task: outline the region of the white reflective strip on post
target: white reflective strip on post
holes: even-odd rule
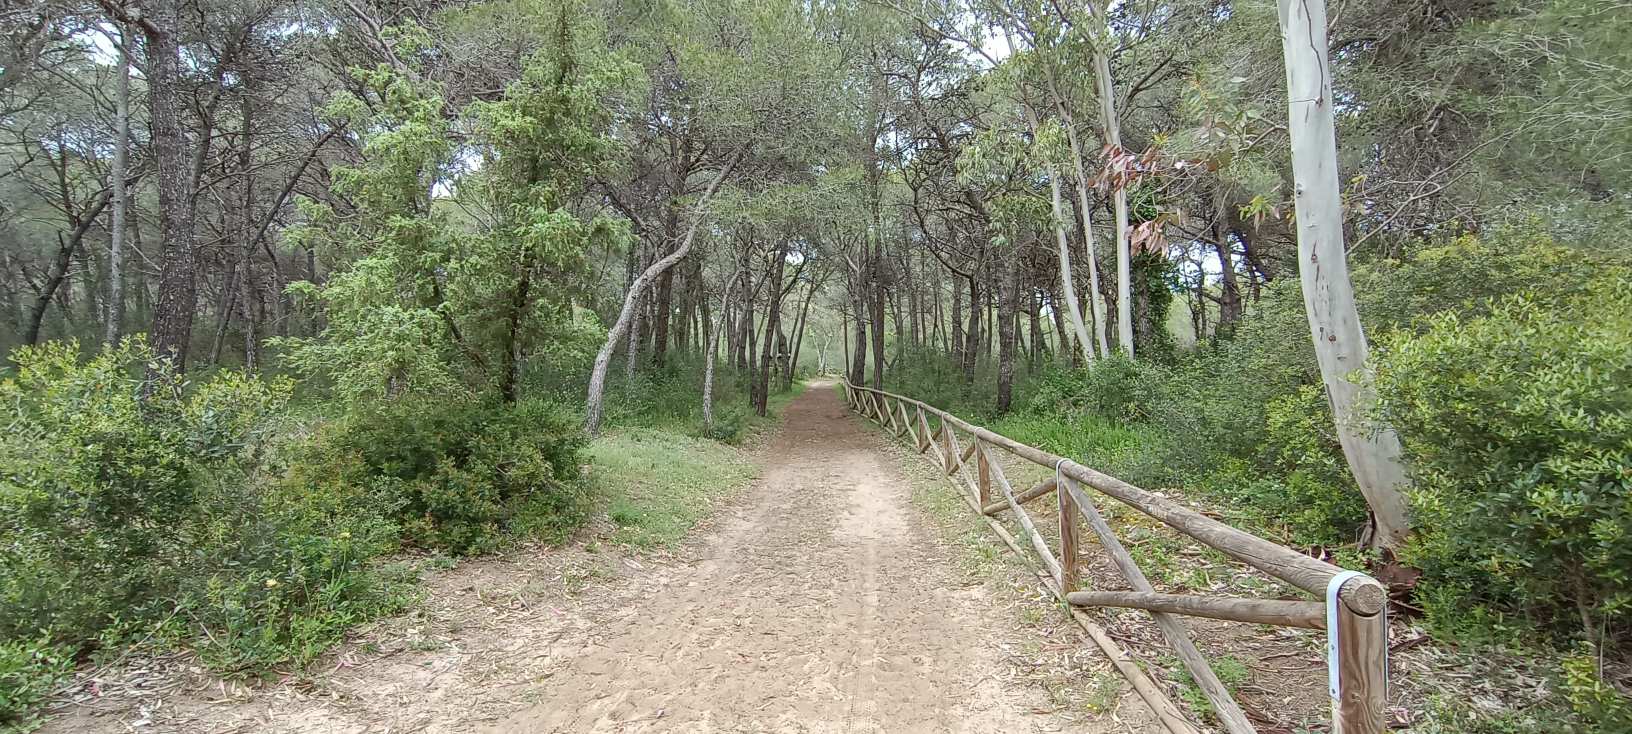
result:
[[[1362,572],[1350,570],[1335,574],[1329,581],[1326,592],[1326,622],[1328,636],[1327,651],[1329,694],[1334,701],[1340,700],[1341,694],[1338,636],[1338,615],[1339,593],[1342,587],[1348,580],[1366,576]]]

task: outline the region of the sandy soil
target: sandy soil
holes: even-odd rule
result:
[[[429,597],[418,611],[370,629],[319,671],[252,688],[213,680],[180,655],[149,661],[88,684],[61,705],[47,732],[643,732],[940,732],[1145,731],[1133,706],[1116,719],[1086,720],[1051,703],[1046,694],[1015,675],[1016,621],[988,587],[968,579],[926,515],[910,503],[911,485],[877,433],[849,414],[831,389],[814,386],[787,408],[785,425],[760,451],[762,478],[673,557],[627,556],[572,547],[470,562],[428,580]]]

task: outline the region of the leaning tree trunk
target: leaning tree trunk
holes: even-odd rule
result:
[[[1092,348],[1089,334],[1085,325],[1075,287],[1070,256],[1070,251],[1066,228],[1058,170],[1051,165],[1048,172],[1050,177],[1051,203],[1061,276],[1062,291],[1065,298],[1066,311],[1077,343],[1082,347],[1087,362],[1092,363],[1096,356]]]
[[[1366,404],[1374,397],[1369,386],[1351,381],[1348,376],[1365,368],[1369,349],[1357,311],[1346,265],[1324,0],[1280,0],[1279,11],[1288,87],[1289,123],[1295,184],[1295,202],[1301,287],[1321,374],[1345,457],[1373,516],[1372,546],[1396,549],[1409,532],[1406,506],[1399,488],[1405,481],[1398,436],[1391,431],[1369,431],[1362,424]]]
[[[1082,214],[1081,224],[1088,268],[1093,327],[1100,356],[1109,356],[1106,304],[1100,285],[1098,256],[1092,229],[1092,212],[1089,199],[1089,182],[1083,162],[1080,144],[1074,126],[1070,126],[1068,121],[1067,134],[1072,154],[1079,208]],[[1085,350],[1090,348],[1085,344]]]
[[[1058,167],[1051,163],[1046,167],[1050,183],[1050,201],[1060,274],[1066,311],[1077,342],[1081,346],[1089,363],[1093,362],[1096,356],[1091,349],[1089,336],[1075,287],[1061,189]],[[1040,122],[1027,97],[1022,93],[1022,105],[1026,121],[1035,137],[1039,132]],[[1067,118],[1062,121],[1068,126],[1071,122]],[[1064,105],[1056,105],[1062,110]]]
[[[803,338],[807,322],[810,304],[817,289],[818,283],[813,279],[811,286],[804,299],[795,325],[789,360],[789,367],[785,373],[783,383],[783,390],[791,389],[794,373],[798,366]]]
[[[38,343],[45,313],[62,285],[66,282],[74,254],[80,247],[86,233],[108,203],[107,195],[98,197],[90,208],[81,213],[74,230],[65,241],[59,233],[59,247],[46,278],[29,313],[29,319],[25,336],[25,343],[31,345]]]
[[[617,319],[595,359],[587,391],[585,429],[590,435],[598,434],[603,415],[606,372],[617,345],[629,328],[641,295],[650,282],[684,258],[690,251],[703,216],[703,212],[713,194],[742,157],[740,153],[727,163],[710,183],[699,200],[691,222],[680,246],[673,252],[655,262],[632,281]]]

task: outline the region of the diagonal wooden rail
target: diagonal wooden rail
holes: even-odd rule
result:
[[[848,405],[900,438],[910,438],[918,454],[932,453],[945,477],[957,477],[966,501],[1015,552],[1024,553],[1014,536],[990,518],[1006,511],[1012,513],[1043,570],[1039,577],[1062,600],[1073,606],[1072,614],[1156,713],[1166,728],[1176,734],[1189,734],[1197,729],[1095,623],[1074,607],[1133,607],[1148,611],[1209,702],[1223,727],[1232,734],[1256,734],[1255,727],[1200,653],[1177,614],[1248,623],[1329,630],[1328,662],[1334,734],[1379,734],[1384,731],[1387,676],[1386,588],[1367,575],[1346,570],[1246,532],[1076,462],[1018,442],[914,399],[843,381]],[[1092,488],[1162,522],[1198,542],[1325,601],[1292,601],[1158,594],[1082,487]],[[1077,518],[1082,517],[1133,591],[1078,591]],[[1054,476],[1017,493],[991,452],[996,449],[1054,471]],[[1054,552],[1022,504],[1053,493],[1059,510],[1059,553]],[[957,432],[967,435],[968,446],[964,448]]]

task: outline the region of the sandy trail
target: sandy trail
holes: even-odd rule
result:
[[[147,677],[108,683],[102,696],[67,707],[46,731],[387,733],[391,732],[1020,732],[1100,729],[1056,710],[1038,687],[1015,683],[1005,641],[1016,635],[1014,615],[963,575],[927,517],[909,503],[912,486],[877,434],[848,413],[831,388],[817,385],[787,407],[784,426],[761,451],[762,476],[674,561],[572,551],[546,552],[466,563],[430,582],[430,597],[419,612],[383,625],[339,655],[327,673],[250,690],[225,687],[182,662],[156,661]]]
[[[785,426],[766,451],[767,468],[746,502],[706,547],[706,560],[650,592],[648,603],[628,606],[625,615],[541,686],[544,700],[495,724],[489,731],[794,731],[798,732],[1037,731],[1049,722],[1031,711],[1026,696],[1004,689],[993,674],[1003,663],[987,638],[997,621],[977,589],[957,591],[953,567],[926,539],[908,504],[910,488],[872,435],[861,433],[831,389],[816,386],[788,407]]]

